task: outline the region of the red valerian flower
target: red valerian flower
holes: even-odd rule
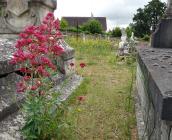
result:
[[[35,33],[36,28],[39,28],[36,26],[29,26],[24,30],[24,34],[25,33],[29,35],[30,33],[30,35]]]
[[[27,88],[25,84],[23,83],[25,82],[20,81],[22,82],[17,83],[17,92],[20,93],[25,92],[25,91]]]
[[[39,88],[38,87],[37,85],[33,85],[31,88],[31,90],[35,90]]]
[[[74,63],[70,63],[70,66],[73,67],[74,65]]]
[[[25,38],[25,40],[28,36],[29,35],[25,33],[21,33],[18,35],[22,38]]]
[[[50,75],[44,68],[43,66],[39,66],[37,69],[37,71],[40,75],[45,77],[49,77]]]
[[[54,58],[61,55],[64,51],[64,50],[59,44],[59,39],[62,38],[62,34],[59,30],[60,25],[59,20],[55,20],[53,13],[48,13],[43,22],[40,26],[30,26],[26,27],[22,34],[20,32],[19,38],[16,43],[15,45],[16,51],[13,55],[13,57],[10,63],[15,64],[20,64],[21,68],[18,70],[24,74],[28,74],[32,76],[24,76],[21,82],[18,83],[17,88],[19,92],[25,92],[25,90],[35,90],[43,85],[42,83],[37,81],[33,78],[34,84],[34,86],[28,86],[32,83],[29,82],[34,75],[37,74],[41,77],[49,77],[50,75],[49,71],[50,69],[55,71],[56,70],[56,66],[55,66],[50,58]]]
[[[59,30],[60,28],[60,23],[58,19],[56,20],[55,20],[53,24],[56,30]]]
[[[51,50],[54,54],[58,56],[61,55],[64,51],[64,50],[61,46],[57,45],[53,46]]]
[[[25,76],[23,77],[24,81],[29,81],[31,78],[31,76]]]
[[[80,63],[80,67],[83,68],[87,65],[84,63]]]
[[[78,100],[81,102],[86,100],[86,96],[78,96]]]
[[[31,73],[32,71],[28,68],[23,67],[17,70],[21,71],[19,72],[26,73]]]

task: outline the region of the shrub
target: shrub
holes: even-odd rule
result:
[[[133,31],[131,27],[127,27],[125,31],[126,33],[128,38],[130,38],[132,34]]]
[[[115,27],[117,28],[113,29],[111,33],[112,37],[121,37],[122,35],[121,29],[119,27]]]
[[[64,19],[62,18],[60,22],[60,29],[63,30],[67,29],[68,27],[68,22]]]
[[[143,39],[142,37],[143,40],[148,42],[149,40],[150,42],[150,36],[148,35],[144,35]]]
[[[101,23],[97,20],[94,19],[90,20],[82,26],[82,30],[85,31],[87,31],[93,34],[97,34],[95,33],[100,34],[101,34],[103,29],[102,30],[102,26]]]

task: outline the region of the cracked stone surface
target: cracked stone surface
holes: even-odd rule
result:
[[[10,73],[16,70],[17,69],[16,66],[9,63],[11,59],[13,54],[15,51],[15,46],[14,48],[15,42],[15,40],[5,39],[0,39],[0,75],[2,75]]]
[[[0,122],[0,140],[23,140],[23,137],[21,135],[19,130],[21,129],[24,124],[24,115],[20,112],[18,112],[10,116],[4,120]],[[59,82],[55,87],[50,90],[52,92],[59,92],[60,94],[60,99],[61,101],[65,101],[72,93],[81,83],[83,79],[82,77],[74,74],[66,78],[66,80],[62,81]]]
[[[20,133],[20,130],[23,126],[25,122],[23,115],[21,112],[18,112],[14,114],[5,119],[4,121],[0,122],[0,139],[3,140],[23,140],[23,138]]]

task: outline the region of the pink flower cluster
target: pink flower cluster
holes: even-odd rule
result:
[[[23,92],[27,90],[27,89],[32,90],[37,90],[41,85],[41,81],[38,82],[36,78],[34,81],[33,76],[34,74],[38,75],[41,77],[49,77],[50,75],[51,74],[47,71],[50,69],[55,71],[56,70],[56,66],[52,63],[52,59],[56,57],[61,55],[64,51],[62,47],[60,45],[58,41],[62,36],[62,35],[59,30],[59,20],[57,19],[55,20],[53,13],[48,13],[41,25],[37,26],[30,26],[25,29],[19,36],[20,37],[17,41],[15,47],[16,47],[16,51],[13,55],[13,57],[11,61],[12,64],[20,64],[21,67],[20,70],[22,73],[26,73],[22,81],[17,84],[18,93],[19,92]],[[32,81],[32,86],[30,86],[26,85],[31,81]]]

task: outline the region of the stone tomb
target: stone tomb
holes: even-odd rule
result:
[[[21,114],[17,112],[21,104],[24,100],[24,95],[20,94],[16,94],[16,83],[20,80],[21,76],[17,73],[18,65],[12,65],[9,63],[15,50],[14,46],[17,38],[18,33],[22,31],[25,26],[32,25],[39,25],[48,12],[53,12],[56,7],[56,0],[1,0],[0,5],[2,12],[0,18],[0,139],[13,140],[13,139],[17,140],[22,139],[18,131],[21,126],[21,120],[24,120]],[[50,77],[54,83],[54,88],[50,89],[61,93],[60,97],[62,101],[66,99],[80,83],[83,79],[75,74],[75,64],[72,68],[70,65],[71,63],[75,63],[75,52],[73,48],[71,48],[62,38],[58,40],[65,51],[62,56],[57,58],[54,62],[59,69],[56,76]],[[68,80],[64,86],[64,80]]]
[[[138,128],[139,140],[172,140],[172,48],[172,35],[171,37],[172,29],[172,0],[168,0],[168,6],[165,18],[161,20],[160,24],[158,25],[157,30],[153,33],[152,37],[151,46],[147,46],[137,47],[138,54],[137,59],[138,57],[137,71],[136,76],[137,74],[136,83],[137,90],[136,99],[136,113]]]

